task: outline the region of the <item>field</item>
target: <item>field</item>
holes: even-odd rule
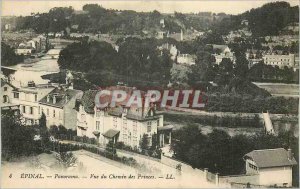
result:
[[[272,94],[272,95],[276,96],[293,97],[298,97],[299,99],[299,85],[295,84],[291,84],[275,83],[260,83],[254,82],[254,84],[261,88],[265,89],[266,90]]]

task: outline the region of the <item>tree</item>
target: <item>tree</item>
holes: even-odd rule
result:
[[[23,125],[20,116],[16,116],[13,111],[9,111],[5,113],[3,112],[2,111],[1,118],[1,137],[2,151],[1,155],[4,160],[11,160],[12,158],[33,155],[41,152],[38,147],[40,144],[35,142],[33,139],[36,132],[34,128],[32,127],[27,127]]]
[[[41,117],[39,120],[39,130],[41,138],[41,148],[45,150],[46,150],[50,143],[50,141],[49,136],[50,138],[49,132],[47,128],[47,123],[46,116],[43,111]]]
[[[77,160],[77,159],[73,154],[72,152],[60,152],[60,153],[56,155],[56,158],[59,163],[59,166],[60,164],[61,168],[66,169],[70,167],[72,167],[76,164]]]
[[[155,132],[153,135],[152,133],[152,142],[151,149],[156,149],[158,146],[158,136]]]
[[[146,153],[144,152],[149,149],[149,145],[148,138],[147,134],[144,134],[142,138],[140,143],[140,147],[142,151],[142,153]]]
[[[114,155],[112,156],[116,155],[116,148],[113,140],[111,140],[107,143],[106,147],[106,151],[112,155]]]
[[[24,56],[18,55],[15,54],[14,49],[13,49],[8,45],[3,42],[1,42],[1,62],[2,66],[10,66],[15,65],[19,63],[23,62],[24,58]]]

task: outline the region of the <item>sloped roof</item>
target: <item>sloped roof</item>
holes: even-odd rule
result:
[[[110,129],[104,133],[103,136],[108,138],[112,138],[118,134],[119,134],[120,131],[112,129]]]
[[[245,155],[244,154],[244,159],[248,159],[249,158],[255,162],[259,168],[275,167],[286,166],[290,166],[298,164],[293,156],[290,160],[288,157],[288,151],[283,148],[278,148],[276,149],[272,149],[254,150],[250,152]]]
[[[81,92],[82,91],[69,89],[56,88],[53,90],[47,95],[42,98],[39,102],[40,103],[46,105],[58,107],[63,108],[71,99],[77,97],[75,96]],[[56,101],[54,104],[53,101],[54,95],[56,99]],[[47,99],[49,95],[50,100],[49,101],[48,103],[47,100]]]
[[[6,84],[10,86],[14,89],[17,89],[15,86],[1,78],[1,87],[2,87]]]
[[[82,105],[84,108],[85,112],[92,114],[94,113],[95,101],[95,97],[98,91],[96,90],[87,90],[89,91],[85,91],[80,101]]]
[[[218,49],[222,51],[223,53],[225,49],[229,47],[226,45],[218,45],[214,44],[212,45],[213,49],[213,50],[217,50]]]

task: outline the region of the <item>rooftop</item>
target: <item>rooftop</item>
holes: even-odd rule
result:
[[[268,149],[258,150],[254,150],[244,155],[243,159],[250,159],[254,161],[260,169],[261,168],[277,167],[286,166],[292,166],[297,164],[297,163],[294,157],[291,154],[291,158],[289,160],[289,152],[283,148],[277,148],[275,149]]]
[[[62,108],[73,98],[74,98],[78,95],[79,95],[81,91],[77,90],[66,89],[60,88],[55,88],[55,89],[51,91],[48,95],[45,96],[38,102],[45,105],[53,106],[57,107]]]

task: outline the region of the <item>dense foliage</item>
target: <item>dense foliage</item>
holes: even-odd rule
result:
[[[15,54],[14,48],[13,50],[9,45],[8,45],[3,42],[1,42],[1,65],[4,66],[10,66],[15,65],[21,62],[23,62],[24,58],[23,56]]]
[[[154,83],[153,85],[165,84],[169,81],[170,75],[170,70],[172,65],[169,53],[167,52],[160,53],[157,49],[157,41],[154,39],[147,39],[127,38],[124,42],[120,43],[119,51],[117,52],[109,43],[103,42],[88,42],[74,43],[68,46],[63,50],[61,52],[58,62],[61,69],[70,69],[76,71],[85,72],[85,78],[92,83],[99,86],[114,85],[120,81],[139,86]]]
[[[208,168],[212,172],[217,172],[223,175],[239,174],[244,173],[245,164],[242,158],[245,154],[256,149],[291,148],[297,161],[299,161],[298,139],[293,134],[289,132],[282,133],[277,136],[259,133],[253,136],[238,135],[231,137],[224,131],[220,130],[213,130],[213,132],[207,135],[203,135],[197,126],[190,125],[175,131],[172,136],[172,148],[174,151],[176,159],[186,162],[197,168]],[[298,174],[294,174],[294,179],[295,183],[300,179],[297,179]],[[296,166],[294,170],[298,170]]]
[[[278,35],[281,30],[289,24],[294,22],[299,23],[299,6],[292,7],[288,2],[271,2],[273,3],[268,3],[259,8],[253,9],[242,14],[228,17],[224,18],[221,22],[216,23],[213,28],[213,30],[221,34],[228,34],[229,30],[230,31],[239,29],[244,26],[241,25],[242,20],[248,20],[249,24],[249,28],[252,32],[254,36]]]
[[[4,160],[10,160],[17,157],[26,156],[39,153],[42,152],[41,148],[41,143],[36,141],[34,141],[34,135],[38,133],[34,127],[26,127],[22,125],[20,117],[13,114],[15,113],[11,112],[7,112],[7,113],[1,115],[1,135],[2,151],[1,155]]]

